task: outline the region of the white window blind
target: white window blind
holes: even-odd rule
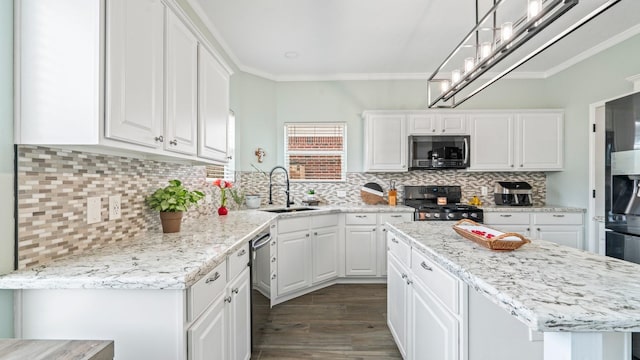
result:
[[[288,170],[292,181],[344,181],[346,177],[346,124],[342,123],[287,123],[284,128],[285,134],[285,166]]]
[[[229,156],[227,165],[206,165],[206,177],[209,182],[215,179],[223,179],[234,182],[235,180],[235,115],[232,110],[230,112],[228,122],[227,135],[228,137],[227,142],[228,148],[227,155]]]

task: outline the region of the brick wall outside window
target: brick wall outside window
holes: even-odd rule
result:
[[[291,180],[304,180],[339,181],[344,180],[346,171],[345,166],[345,138],[346,128],[344,124],[320,124],[302,123],[298,124],[285,124],[285,161],[288,166]]]

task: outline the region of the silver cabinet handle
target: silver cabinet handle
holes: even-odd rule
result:
[[[393,238],[390,240],[394,243],[398,244],[399,243],[397,239]]]
[[[232,298],[233,297],[229,296],[224,298],[224,302],[230,303],[232,302]]]
[[[564,214],[553,214],[552,216],[554,217],[561,218],[565,216]]]
[[[273,263],[277,262],[276,261],[276,257],[273,257],[271,261]]]
[[[403,216],[401,215],[391,215],[391,217],[396,218],[400,218]]]
[[[443,129],[440,131],[444,133],[445,131],[445,129]]]
[[[310,237],[310,234],[308,233],[304,236],[309,237]]]
[[[537,231],[539,232],[541,229],[540,228],[536,228]]]
[[[275,275],[277,274],[273,274],[271,278],[271,280],[275,280],[277,276]]]
[[[510,167],[514,167],[513,163],[512,165],[511,163]]]
[[[237,294],[238,294],[239,290],[239,288],[236,288],[232,290],[232,293]]]
[[[176,146],[178,145],[177,139],[175,139],[168,142],[170,143],[168,144]]]
[[[520,167],[523,167],[523,164],[520,164]]]
[[[276,244],[276,243],[274,240],[271,244],[271,246],[275,246]]]
[[[371,230],[375,232],[376,230],[376,228],[374,228]]]
[[[207,284],[215,281],[220,278],[220,276],[219,272],[215,272],[214,276],[210,278],[206,279],[205,283]]]
[[[423,261],[421,263],[421,267],[426,270],[431,271],[433,271],[433,268],[429,266]]]
[[[510,214],[501,214],[500,217],[512,217],[512,215]]]
[[[246,249],[242,249],[237,255],[239,257],[240,257],[246,254]]]
[[[387,229],[385,228],[382,229],[383,232],[387,232]]]
[[[275,228],[275,226],[277,225],[273,224],[269,227],[271,228]]]
[[[414,282],[412,280],[408,279],[406,281],[407,285],[410,285]]]
[[[365,215],[355,215],[356,218],[366,218],[369,216]]]
[[[436,132],[436,131],[435,127],[433,130],[432,128],[432,132]]]
[[[163,141],[164,143],[164,137],[162,136],[157,136],[159,137],[155,137],[155,141],[158,142],[162,143]]]
[[[406,274],[402,273],[402,277],[401,275],[402,279],[404,279],[408,278],[408,276]]]
[[[316,232],[314,232],[314,235],[317,236],[319,234]]]

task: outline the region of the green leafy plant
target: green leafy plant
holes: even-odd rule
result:
[[[146,200],[147,204],[154,210],[161,212],[173,212],[186,211],[190,206],[194,205],[204,197],[204,193],[197,191],[190,191],[184,187],[180,181],[175,179],[169,181],[169,186],[157,190],[150,196]]]
[[[315,194],[315,190],[314,189],[310,189],[306,192],[308,193],[306,194],[313,195]]]
[[[238,208],[243,204],[245,200],[245,196],[244,192],[238,189],[231,189],[229,190],[234,201],[238,207]]]

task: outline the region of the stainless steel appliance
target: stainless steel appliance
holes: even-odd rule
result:
[[[483,220],[483,210],[474,206],[464,204],[460,204],[461,196],[461,186],[447,186],[431,185],[429,186],[404,186],[404,204],[415,208],[414,220],[419,221],[450,221],[463,219],[467,218],[481,223]]]
[[[409,148],[410,170],[431,169],[463,169],[469,167],[470,159],[469,148],[470,136],[409,136]]]
[[[521,206],[532,206],[532,186],[526,182],[515,182],[499,181],[495,183],[494,192],[494,198],[496,205]]]
[[[640,122],[640,92],[615,100],[605,103],[605,126],[606,130],[605,141],[605,221],[606,232],[605,243],[605,255],[614,257],[640,264],[640,200],[638,191],[640,184],[640,130],[637,126]],[[632,333],[632,359],[640,359],[640,333]]]
[[[250,256],[251,276],[252,291],[251,292],[251,323],[252,327],[251,336],[252,352],[261,341],[264,327],[268,320],[271,306],[268,294],[264,294],[260,289],[259,284],[266,267],[267,279],[269,276],[269,244],[271,240],[270,232],[267,231],[259,234],[252,239],[250,243],[250,248],[251,252]]]

